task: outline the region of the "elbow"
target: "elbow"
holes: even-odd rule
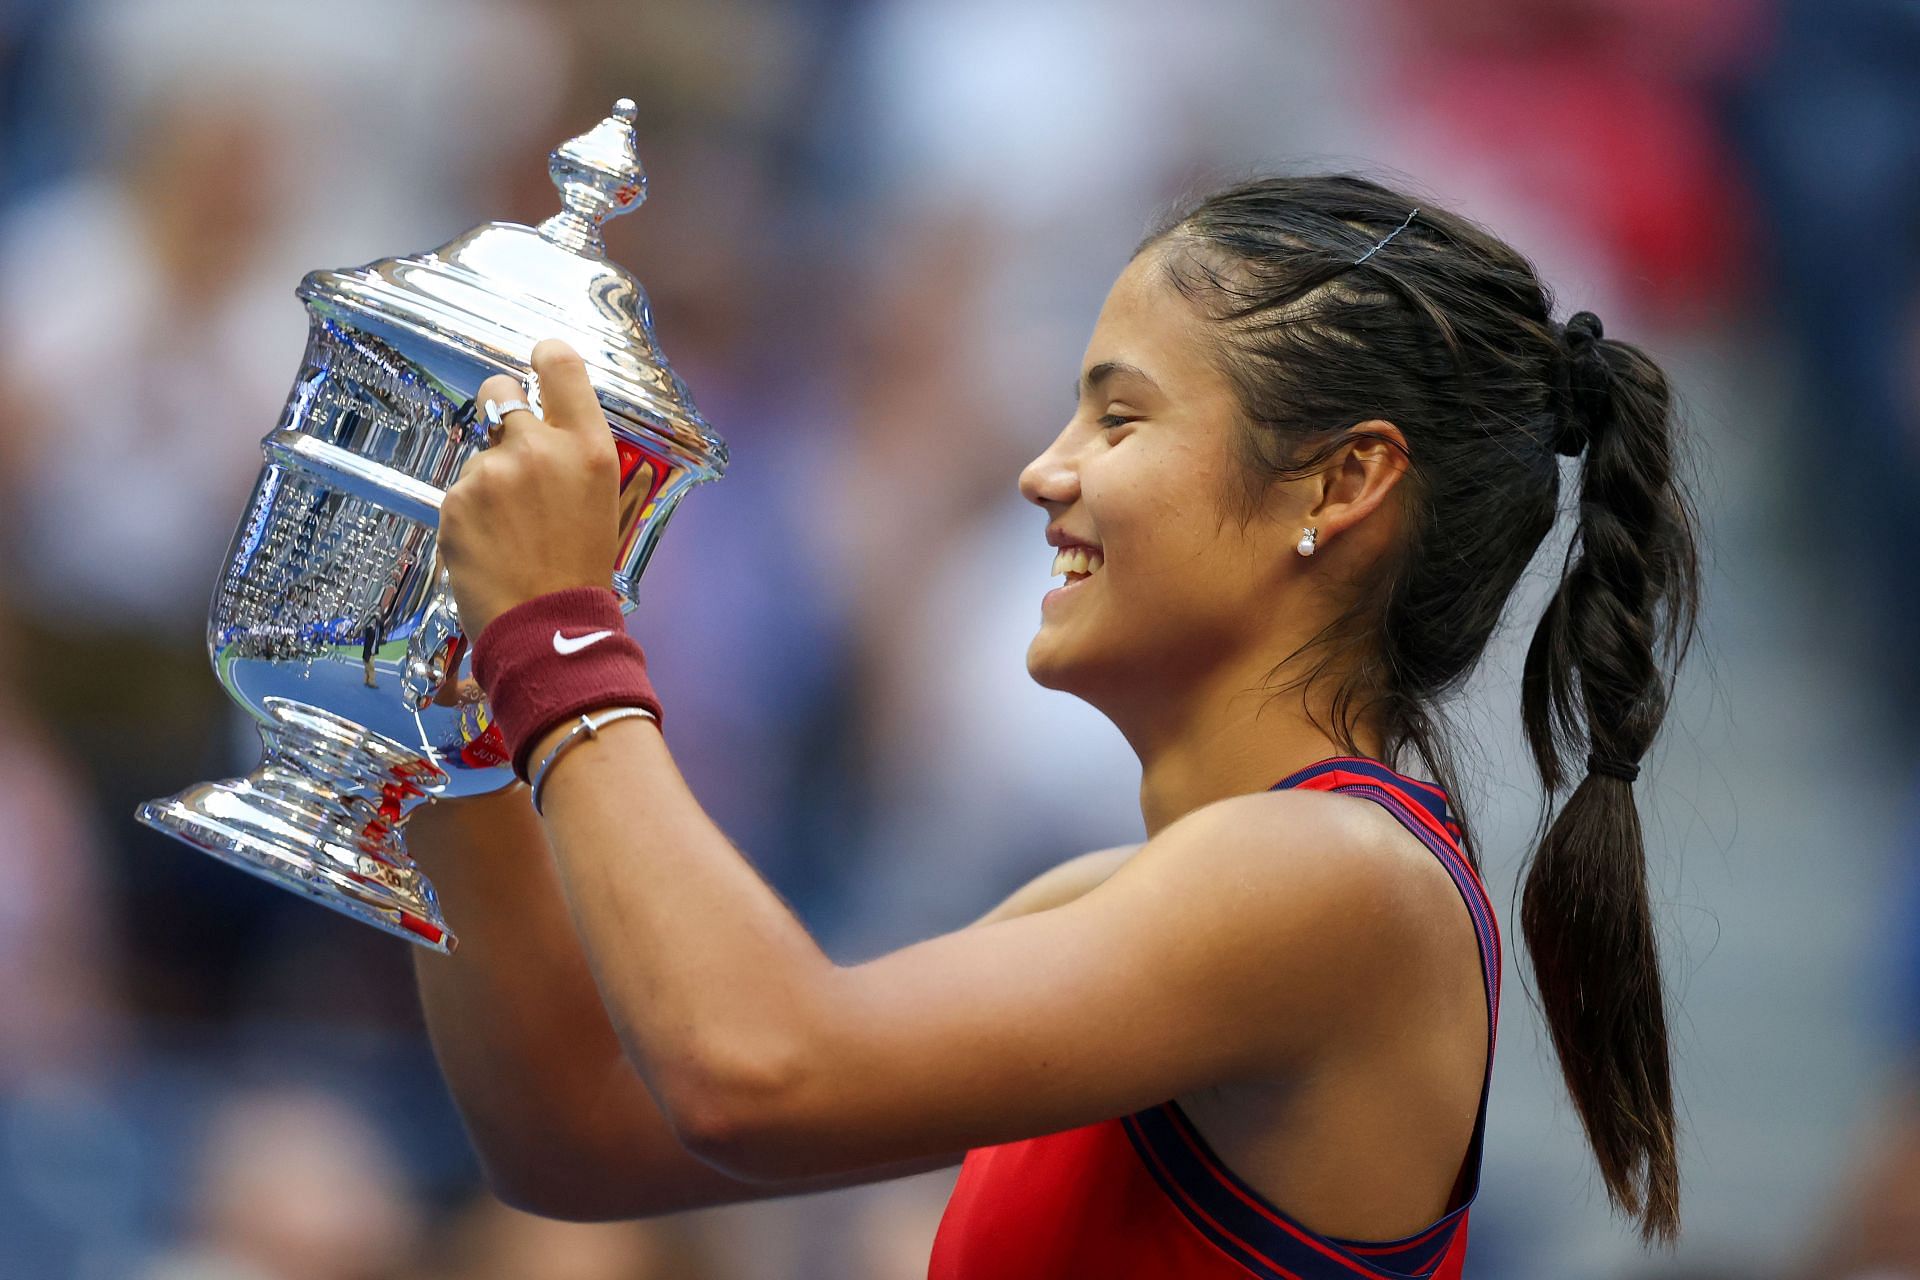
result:
[[[818,1114],[817,1074],[808,1067],[806,1059],[791,1046],[759,1046],[752,1050],[706,1055],[679,1071],[663,1087],[663,1107],[678,1141],[691,1155],[720,1172],[745,1181],[777,1181],[819,1172],[824,1136],[808,1118]]]

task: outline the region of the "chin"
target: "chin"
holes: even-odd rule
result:
[[[1057,675],[1057,664],[1039,635],[1029,645],[1026,656],[1026,668],[1031,678],[1042,687],[1052,689],[1060,688]]]
[[[1026,655],[1026,667],[1031,678],[1041,687],[1073,693],[1072,673],[1074,665],[1069,655],[1063,652],[1059,643],[1060,637],[1044,625],[1030,643]]]
[[[1096,705],[1095,694],[1100,683],[1100,673],[1103,665],[1095,656],[1076,651],[1067,645],[1060,633],[1044,626],[1030,643],[1026,657],[1028,674],[1041,687],[1070,694]]]

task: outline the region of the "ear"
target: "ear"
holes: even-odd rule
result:
[[[1319,543],[1323,546],[1362,523],[1380,507],[1407,470],[1408,451],[1403,433],[1393,423],[1375,418],[1355,425],[1354,436],[1330,461],[1317,478],[1320,485],[1319,500],[1307,511],[1307,523],[1317,528]]]

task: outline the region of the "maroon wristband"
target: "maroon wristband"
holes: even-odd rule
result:
[[[658,718],[662,709],[646,672],[643,650],[627,633],[617,597],[607,588],[583,587],[552,592],[517,605],[493,619],[474,644],[472,673],[490,699],[495,723],[500,727],[516,775],[525,782],[529,754],[547,732],[584,712],[615,705],[644,707]]]

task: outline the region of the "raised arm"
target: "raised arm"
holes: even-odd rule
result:
[[[722,1172],[687,1152],[622,1050],[575,935],[546,840],[521,789],[503,795],[430,806],[410,823],[411,849],[440,892],[449,917],[458,922],[462,943],[454,956],[415,951],[420,996],[437,1057],[495,1192],[518,1208],[578,1220],[643,1217],[703,1206],[822,1190],[910,1174],[952,1164],[959,1152],[818,1178],[751,1182]],[[983,922],[1010,918],[1069,901],[1106,877],[1130,849],[1084,855],[1042,875],[983,918]]]
[[[608,727],[590,749],[575,751],[546,787],[547,828],[566,895],[615,1032],[683,1144],[712,1165],[747,1180],[820,1176],[942,1155],[1118,1116],[1213,1083],[1283,1078],[1373,1020],[1387,993],[1420,989],[1410,977],[1433,958],[1408,940],[1434,937],[1432,888],[1398,845],[1380,841],[1365,802],[1315,793],[1273,792],[1221,800],[1171,825],[1088,891],[1051,909],[987,921],[857,966],[835,966],[727,841],[686,789],[654,724],[634,719]]]

